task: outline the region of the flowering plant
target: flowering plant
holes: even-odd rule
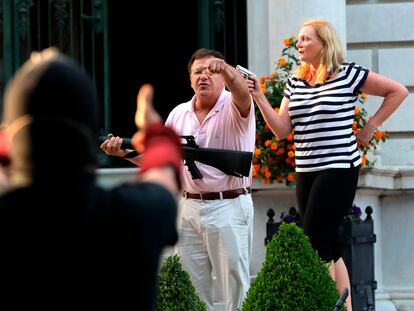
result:
[[[297,211],[295,207],[290,207],[288,213],[286,214],[283,210],[280,215],[280,221],[282,222],[289,223],[293,222],[300,226],[300,215],[298,211]]]
[[[350,210],[350,212],[347,216],[351,218],[351,220],[358,222],[362,221],[361,219],[362,211],[360,207],[358,207],[354,202],[352,205],[352,210]]]
[[[264,184],[270,184],[276,181],[280,183],[284,182],[289,186],[294,186],[296,178],[295,169],[295,148],[293,140],[293,131],[283,139],[278,139],[274,135],[265,121],[259,109],[256,109],[256,144],[253,162],[253,177],[260,180]],[[283,92],[288,78],[291,74],[293,68],[299,65],[300,61],[296,55],[297,51],[296,45],[298,40],[293,36],[284,40],[284,48],[281,56],[278,60],[276,66],[275,71],[269,75],[261,77],[260,80],[262,91],[275,111],[278,112],[283,96]],[[367,157],[368,152],[376,149],[380,141],[384,142],[388,136],[386,132],[376,130],[373,138],[369,144],[365,146],[358,144],[362,157],[362,167],[372,167],[376,161],[370,161]],[[360,131],[366,123],[368,113],[362,106],[366,100],[366,95],[362,92],[357,99],[361,107],[355,107],[355,117],[353,125],[353,129],[355,134]]]

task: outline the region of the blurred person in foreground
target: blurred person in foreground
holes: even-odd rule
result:
[[[160,123],[160,117],[152,105],[152,87],[146,84],[139,90],[135,120],[138,130],[133,141],[134,145],[143,155],[141,168],[136,181],[107,190],[97,186],[95,178],[98,124],[97,102],[95,90],[89,77],[72,60],[53,49],[48,49],[34,54],[16,73],[8,85],[4,101],[2,145],[7,144],[8,165],[5,169],[8,181],[8,189],[0,198],[0,245],[2,264],[0,271],[0,283],[3,290],[1,304],[17,307],[25,306],[58,309],[67,307],[108,308],[122,309],[126,307],[138,310],[153,310],[157,277],[161,252],[166,245],[174,245],[177,239],[176,222],[176,196],[180,188],[180,172],[181,144],[175,132]],[[168,159],[161,155],[168,154]]]
[[[288,80],[279,112],[275,112],[262,92],[259,80],[251,76],[247,83],[252,95],[271,130],[279,138],[284,138],[294,130],[295,157],[297,178],[296,194],[305,234],[309,236],[312,245],[322,259],[329,264],[329,269],[340,293],[346,287],[351,290],[348,272],[340,253],[340,248],[337,238],[337,229],[346,212],[350,209],[355,197],[361,163],[361,157],[358,147],[358,143],[365,145],[371,140],[376,130],[399,106],[408,95],[408,90],[399,83],[355,64],[345,62],[339,38],[331,23],[323,19],[311,19],[303,24],[299,34],[297,46],[301,64]],[[383,97],[383,103],[355,137],[353,130],[355,104],[360,92]],[[346,300],[347,310],[352,310],[351,296]]]

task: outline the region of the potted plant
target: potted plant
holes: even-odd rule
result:
[[[262,267],[247,293],[241,309],[243,311],[275,310],[282,311],[301,311],[305,310],[332,311],[339,297],[335,284],[330,276],[327,265],[322,261],[310,244],[308,239],[300,228],[294,223],[281,223],[278,232],[267,245],[266,257]]]

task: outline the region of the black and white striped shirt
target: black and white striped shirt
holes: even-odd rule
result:
[[[315,171],[330,168],[349,168],[361,164],[361,158],[356,139],[352,129],[355,106],[360,89],[368,75],[368,70],[353,63],[344,63],[336,75],[322,84],[309,85],[306,81],[293,76],[288,79],[284,94],[289,100],[289,114],[292,121],[294,132],[296,171],[301,172]]]

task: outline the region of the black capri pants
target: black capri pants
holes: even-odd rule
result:
[[[348,168],[335,168],[312,172],[297,172],[296,193],[304,231],[309,238],[311,244],[325,262],[336,261],[341,257],[341,251],[339,246],[337,230],[341,221],[351,207],[355,197],[357,186],[360,166]]]

